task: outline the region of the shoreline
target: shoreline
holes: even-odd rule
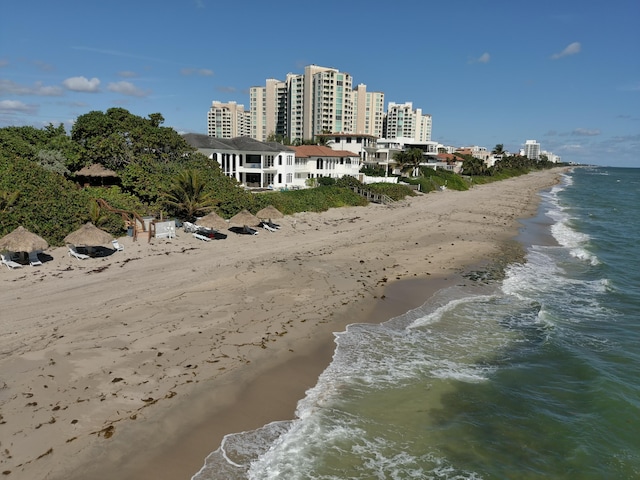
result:
[[[184,478],[188,480],[203,466],[206,457],[219,446],[226,435],[256,429],[275,421],[292,420],[298,401],[303,398],[307,390],[315,385],[319,376],[331,362],[335,348],[334,337],[332,333],[316,340],[311,351],[296,354],[280,363],[272,365],[259,375],[252,376],[246,385],[239,388],[227,387],[230,400],[212,411],[203,410],[203,416],[198,418],[198,422],[177,439],[173,440],[170,445],[140,465],[137,459],[130,471],[119,469],[120,480],[143,480]],[[376,305],[367,314],[360,312],[355,315],[346,314],[343,319],[333,324],[334,331],[344,331],[348,325],[355,323],[381,323],[423,304],[422,295],[432,295],[461,278],[454,275],[450,278],[400,280],[384,289],[386,300],[376,299]],[[187,477],[183,476],[188,468],[200,461],[200,466]],[[407,282],[411,284],[411,294],[399,291]],[[181,413],[175,413],[181,418]],[[391,302],[384,301],[391,298]]]
[[[4,455],[0,457],[0,468],[9,479],[150,478],[190,478],[201,468],[205,456],[219,446],[222,436],[292,417],[296,404],[328,364],[333,353],[333,332],[368,318],[380,303],[391,308],[380,315],[401,314],[427,300],[408,285],[432,285],[434,294],[439,279],[455,280],[461,271],[500,255],[502,245],[517,236],[519,219],[534,215],[539,203],[538,191],[555,184],[560,168],[479,186],[467,192],[448,191],[414,197],[392,207],[374,205],[292,215],[283,219],[280,233],[261,232],[254,238],[230,237],[224,241],[201,243],[185,234],[174,240],[141,244],[124,238],[125,251],[87,263],[73,261],[56,248],[52,260],[39,269],[1,272],[2,299],[9,317],[2,325],[0,399]],[[132,449],[132,445],[144,445],[145,453]],[[247,403],[237,406],[237,397]]]

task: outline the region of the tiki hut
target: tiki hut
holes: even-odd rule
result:
[[[100,164],[92,164],[85,167],[75,173],[76,178],[84,179],[85,183],[93,185],[98,184],[100,185],[117,183],[119,179],[118,174],[114,171],[106,168]]]
[[[256,216],[261,219],[277,219],[285,217],[280,211],[273,206],[270,205],[260,210],[256,213]]]
[[[27,253],[44,250],[48,248],[48,242],[43,238],[36,234],[29,231],[20,225],[14,230],[0,239],[0,251],[19,252],[23,252]]]
[[[260,222],[259,218],[252,214],[248,210],[244,209],[242,211],[232,217],[229,221],[230,225],[243,226],[257,226]]]
[[[90,222],[89,222],[67,236],[63,239],[67,244],[71,244],[75,246],[95,247],[98,246],[112,245],[113,236],[109,233],[97,227]]]
[[[197,220],[196,223],[199,226],[216,230],[221,230],[229,228],[229,222],[214,212],[212,212]]]

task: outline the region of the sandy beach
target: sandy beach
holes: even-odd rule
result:
[[[376,205],[335,209],[322,213],[300,213],[278,220],[282,228],[274,233],[262,230],[255,236],[229,234],[226,240],[203,242],[180,230],[176,239],[133,240],[128,237],[119,239],[125,250],[103,258],[76,260],[62,247],[45,252],[53,258],[40,266],[0,271],[0,470],[2,477],[13,480],[190,479],[226,434],[256,428],[271,421],[293,418],[296,403],[329,363],[333,350],[333,333],[354,322],[387,320],[425,302],[425,295],[459,279],[466,270],[500,258],[513,243],[521,219],[534,215],[539,202],[538,191],[556,183],[560,168],[484,185],[465,192],[447,191],[414,196],[390,206]]]

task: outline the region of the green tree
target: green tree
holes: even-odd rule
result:
[[[214,208],[217,202],[211,193],[206,190],[206,183],[200,176],[197,171],[189,169],[183,171],[174,177],[172,182],[168,189],[162,196],[163,203],[177,214],[188,220],[193,220],[196,215],[209,212]]]
[[[66,158],[60,151],[54,150],[48,150],[42,149],[36,154],[37,161],[44,169],[64,175],[69,175],[69,170],[66,166]]]
[[[496,145],[492,151],[491,153],[495,155],[502,155],[505,153],[504,150],[504,145],[502,144],[496,144]]]
[[[412,177],[419,168],[420,165],[423,161],[423,152],[418,148],[413,148],[406,151],[396,152],[393,157],[396,163],[396,168],[400,171],[402,175]]]
[[[96,200],[92,198],[89,202],[89,206],[88,211],[91,222],[96,226],[100,226],[105,223],[108,219],[108,215],[103,214],[103,212],[100,206]]]

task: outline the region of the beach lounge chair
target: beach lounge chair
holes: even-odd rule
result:
[[[17,268],[21,268],[22,266],[21,264],[11,260],[10,259],[9,257],[4,255],[5,254],[0,254],[1,261],[0,263],[1,263],[7,266],[7,268],[11,270]]]
[[[124,246],[119,244],[119,243],[117,239],[113,239],[115,240],[112,240],[112,244],[115,251],[124,251]]]
[[[38,252],[36,251],[31,251],[33,252],[29,252],[29,262],[31,266],[41,266],[42,264],[38,257]]]
[[[80,260],[82,260],[90,258],[89,255],[83,254],[78,252],[74,246],[68,246],[69,251],[69,255],[74,257]]]
[[[276,232],[277,230],[278,229],[271,226],[267,223],[265,222],[261,222],[261,226],[266,230],[272,232]]]
[[[210,238],[204,235],[197,233],[194,232],[193,235],[193,237],[199,240],[204,241],[210,241]]]

